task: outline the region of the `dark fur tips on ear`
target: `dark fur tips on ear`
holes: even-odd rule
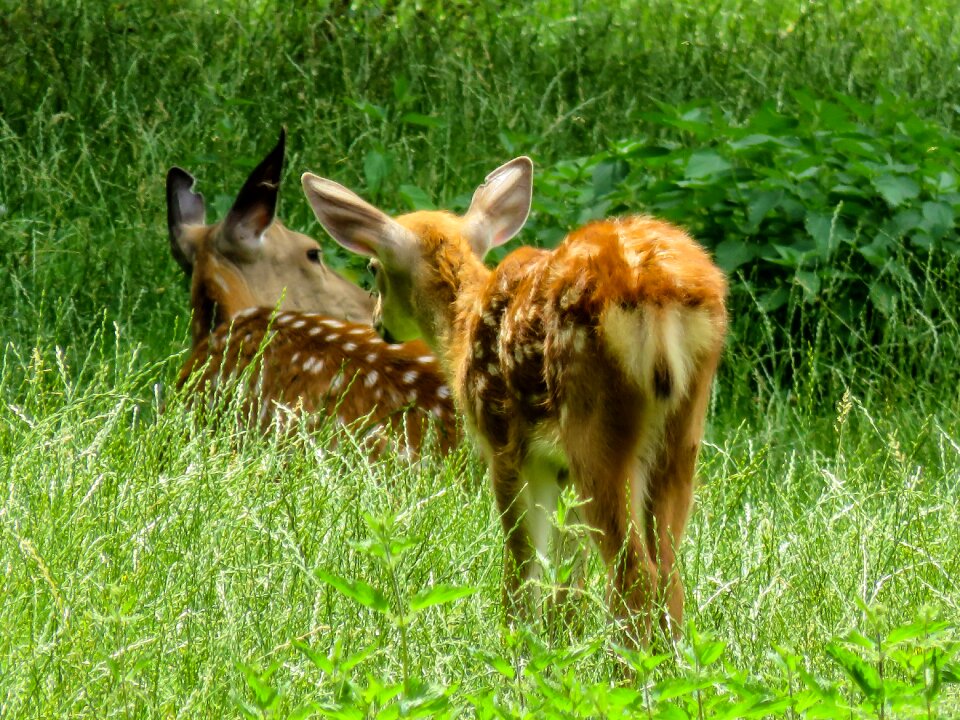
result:
[[[259,222],[266,221],[264,227],[272,221],[275,213],[285,152],[285,129],[281,128],[279,139],[275,146],[259,165],[251,172],[240,191],[226,219],[226,224],[229,226],[241,223],[249,217],[257,218]]]
[[[192,191],[195,180],[189,173],[178,167],[171,167],[167,174],[166,185],[168,229],[172,255],[188,276],[192,271],[192,260],[185,251],[180,242],[181,228],[187,224],[205,224],[205,207],[203,195]]]

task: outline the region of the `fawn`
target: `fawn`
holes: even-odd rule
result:
[[[246,421],[265,430],[273,424],[285,425],[302,411],[312,423],[334,413],[339,424],[350,425],[365,420],[366,441],[377,454],[393,440],[414,456],[420,452],[429,418],[438,428],[440,450],[447,452],[455,445],[459,434],[449,389],[444,383],[435,359],[423,343],[386,344],[369,325],[374,303],[370,294],[323,266],[320,247],[313,239],[287,229],[275,217],[286,135],[282,132],[275,148],[248,177],[223,223],[206,225],[203,196],[192,191],[194,179],[181,168],[172,168],[167,175],[168,221],[172,254],[191,279],[193,351],[180,372],[178,387],[194,382],[197,389],[213,390],[225,377],[238,375],[253,364],[245,393],[242,415]]]
[[[726,333],[726,279],[704,250],[678,227],[644,216],[593,222],[569,234],[554,251],[523,247],[510,254],[492,271],[481,262],[487,251],[510,240],[524,225],[531,205],[533,165],[522,156],[488,174],[463,217],[441,211],[419,211],[393,219],[339,184],[305,172],[301,183],[319,221],[342,246],[372,258],[380,297],[374,324],[401,340],[422,336],[439,355],[456,400],[486,460],[506,539],[505,594],[511,616],[518,610],[520,581],[539,578],[559,493],[570,482],[583,504],[578,509],[608,569],[611,610],[626,621],[639,621],[640,642],[649,642],[655,615],[666,632],[678,633],[683,614],[683,590],[675,557],[691,507],[695,465],[702,436],[709,394]]]

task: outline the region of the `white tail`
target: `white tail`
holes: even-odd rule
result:
[[[225,221],[208,226],[202,196],[193,192],[194,178],[179,168],[170,169],[167,179],[168,220],[172,255],[191,277],[193,352],[181,371],[180,386],[187,385],[190,374],[198,371],[196,388],[208,390],[222,378],[237,376],[251,365],[256,382],[246,386],[245,417],[254,425],[266,428],[278,422],[285,423],[293,407],[352,426],[367,417],[377,432],[394,432],[398,445],[416,455],[425,437],[423,422],[428,417],[439,427],[440,447],[446,452],[457,442],[458,432],[449,391],[428,348],[421,342],[398,345],[384,344],[369,325],[374,303],[370,294],[324,267],[319,244],[307,236],[289,230],[274,218],[284,152],[284,133],[275,148],[248,177]],[[385,446],[387,441],[372,444],[375,450]],[[277,306],[283,313],[271,320]],[[264,338],[271,340],[259,354]]]
[[[641,620],[641,640],[649,639],[655,608],[662,603],[668,611],[659,617],[665,628],[676,633],[682,618],[683,590],[674,557],[692,505],[694,472],[711,387],[726,332],[726,280],[701,247],[675,226],[644,216],[591,223],[568,236],[554,251],[520,248],[490,271],[481,260],[490,247],[509,241],[525,222],[532,194],[532,162],[520,157],[493,172],[477,190],[465,217],[439,212],[418,212],[392,219],[337,184],[305,173],[302,185],[318,217],[334,238],[353,251],[375,256],[380,268],[381,320],[386,330],[406,339],[421,334],[447,361],[450,383],[487,459],[509,551],[506,573],[508,597],[516,599],[520,580],[536,578],[549,541],[549,520],[563,486],[571,482],[584,503],[580,511],[610,571],[614,611]]]

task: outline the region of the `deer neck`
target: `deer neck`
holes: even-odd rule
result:
[[[456,353],[457,339],[463,337],[463,327],[480,297],[491,275],[491,271],[483,263],[469,248],[458,248],[455,252],[445,252],[435,265],[437,271],[435,285],[430,295],[438,300],[432,304],[432,338],[426,338],[439,358],[447,358]]]
[[[191,292],[191,302],[193,311],[192,334],[194,347],[208,336],[214,328],[232,319],[240,312],[256,304],[251,292],[239,273],[212,255],[201,259],[194,271]]]

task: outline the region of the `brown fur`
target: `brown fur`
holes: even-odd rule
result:
[[[457,298],[454,306],[428,322],[439,329],[437,350],[445,357],[457,400],[485,449],[510,554],[507,581],[515,589],[520,576],[534,576],[535,550],[524,516],[535,511],[524,502],[525,467],[548,446],[563,459],[585,505],[582,512],[611,575],[615,606],[643,617],[642,637],[649,637],[652,606],[659,601],[667,605],[662,624],[676,631],[682,619],[683,590],[674,560],[692,502],[693,478],[708,396],[725,333],[726,280],[702,249],[678,228],[647,217],[597,222],[575,231],[553,252],[524,247],[507,256],[493,272],[485,269],[447,217],[419,213],[397,219],[417,237],[423,263],[432,270],[430,294]],[[650,377],[634,372],[607,339],[605,324],[612,310],[641,326],[669,313],[689,342],[690,355],[674,368],[666,348],[655,348]],[[656,338],[656,327],[641,337],[623,339],[627,346]],[[632,507],[636,496],[643,507]]]
[[[190,386],[208,399],[214,387],[249,370],[250,381],[243,387],[242,420],[255,427],[289,426],[294,416],[305,412],[311,425],[329,416],[368,435],[371,452],[376,455],[392,442],[400,449],[417,457],[428,437],[427,420],[437,427],[440,450],[445,453],[457,445],[461,433],[453,411],[451,394],[428,347],[420,341],[391,346],[380,340],[369,325],[375,302],[370,294],[327,268],[322,262],[319,245],[314,239],[286,228],[263,204],[248,200],[241,228],[227,220],[214,224],[176,224],[171,229],[173,255],[191,276],[192,351],[180,374],[178,387]],[[167,202],[192,202],[202,207],[202,198],[189,193],[185,201],[182,187]],[[263,232],[253,248],[237,235],[252,228]]]
[[[377,257],[380,300],[374,321],[395,337],[424,337],[440,356],[457,402],[490,467],[494,494],[506,537],[505,590],[513,606],[522,579],[537,581],[561,487],[572,483],[583,504],[575,511],[586,523],[608,567],[613,612],[635,623],[642,642],[648,640],[660,606],[659,620],[670,632],[680,629],[684,598],[675,555],[692,505],[693,479],[709,394],[726,331],[726,279],[701,247],[676,226],[645,216],[594,222],[573,232],[553,251],[521,247],[491,271],[480,260],[486,251],[509,240],[523,226],[531,203],[533,164],[521,156],[488,174],[463,218],[441,211],[418,212],[392,219],[337,183],[307,173],[300,179],[316,215],[336,240],[352,251]]]
[[[240,414],[245,422],[266,431],[273,425],[285,429],[303,414],[311,427],[333,415],[340,424],[354,428],[365,439],[373,455],[382,452],[393,438],[398,448],[416,456],[426,441],[430,424],[437,426],[439,449],[446,454],[458,443],[458,430],[450,393],[433,358],[422,343],[386,344],[368,326],[342,322],[317,314],[279,313],[263,307],[241,312],[234,322],[201,341],[181,370],[178,387],[189,386],[205,397],[247,370],[245,396]]]

